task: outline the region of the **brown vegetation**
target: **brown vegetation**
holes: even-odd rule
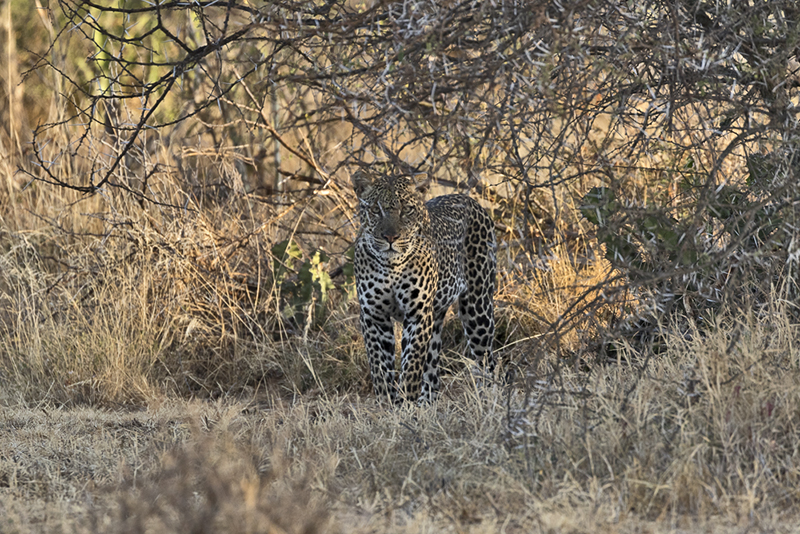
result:
[[[538,413],[534,431],[520,420],[509,426],[508,393],[498,388],[477,393],[463,378],[449,381],[443,399],[434,407],[391,410],[354,395],[262,403],[154,401],[147,410],[122,412],[80,408],[20,408],[4,410],[0,427],[0,478],[4,531],[132,532],[308,532],[556,532],[789,531],[798,517],[800,474],[795,456],[800,448],[798,360],[791,348],[798,333],[776,313],[770,327],[749,317],[720,321],[714,336],[672,336],[667,354],[653,363],[644,381],[633,366],[604,366],[587,380],[570,370],[564,373],[564,389],[553,403],[552,392],[542,391],[527,397]]]
[[[790,531],[800,520],[800,387],[797,321],[798,11],[793,2],[614,1],[516,2],[163,2],[7,1],[0,6],[0,508],[0,530],[14,532],[479,532]],[[356,233],[348,174],[361,166],[376,172],[426,172],[431,194],[458,189],[481,199],[497,221],[499,273],[497,350],[509,383],[477,392],[464,370],[457,320],[446,324],[444,398],[435,406],[387,410],[372,398],[353,294],[350,246]]]

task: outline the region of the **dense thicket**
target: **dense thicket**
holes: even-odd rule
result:
[[[73,531],[148,530],[190,524],[209,529],[317,528],[319,515],[302,525],[275,494],[317,498],[322,508],[350,531],[411,531],[427,524],[437,531],[636,530],[763,530],[798,523],[800,384],[796,288],[800,9],[790,0],[345,1],[9,0],[0,3],[0,393],[0,443],[14,454],[0,455],[0,506],[9,525],[74,525]],[[511,386],[477,389],[458,352],[463,345],[457,321],[445,323],[442,398],[435,405],[397,411],[374,402],[352,286],[351,246],[356,230],[349,175],[360,168],[370,172],[425,173],[434,194],[459,190],[479,199],[493,214],[499,239],[496,348]],[[60,407],[99,406],[100,411]]]
[[[271,333],[284,329],[269,306],[240,306],[260,288],[288,281],[283,293],[294,299],[294,318],[309,299],[324,300],[332,277],[347,272],[345,252],[353,236],[347,194],[348,175],[357,167],[428,174],[434,185],[471,191],[494,210],[511,284],[536,285],[538,271],[550,269],[554,258],[569,262],[576,273],[589,264],[606,264],[604,278],[571,288],[578,296],[553,318],[530,312],[542,335],[509,353],[516,363],[533,364],[554,353],[569,357],[601,354],[611,334],[649,330],[675,308],[695,318],[725,302],[758,305],[772,284],[795,297],[796,227],[800,10],[792,0],[717,2],[703,0],[457,1],[160,2],[128,1],[111,4],[62,0],[52,6],[53,44],[26,75],[54,76],[63,100],[33,134],[32,164],[22,168],[34,180],[103,198],[95,232],[105,244],[120,240],[130,259],[143,249],[182,254],[202,266],[204,279],[223,280],[226,294],[238,311],[218,312],[205,295],[197,306],[251,332],[267,322]],[[76,48],[89,53],[85,64],[65,62]],[[212,234],[192,252],[184,237]],[[503,306],[525,310],[525,300],[506,296]],[[331,257],[344,269],[321,268]],[[219,218],[239,225],[220,227]],[[583,342],[564,345],[577,334]],[[64,142],[51,143],[56,131]]]

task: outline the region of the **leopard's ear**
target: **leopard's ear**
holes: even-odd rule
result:
[[[363,171],[359,169],[354,172],[351,176],[351,179],[355,193],[359,198],[372,186],[374,181],[373,178]]]

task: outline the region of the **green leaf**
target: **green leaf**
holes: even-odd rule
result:
[[[273,246],[271,250],[273,257],[273,270],[276,281],[284,281],[292,268],[293,260],[299,260],[302,256],[302,252],[298,245],[292,240],[285,240]]]
[[[323,251],[317,251],[312,258],[310,264],[310,271],[315,289],[320,293],[320,302],[323,303],[327,301],[328,293],[334,286],[329,274],[325,269],[325,264],[329,262],[329,258]]]
[[[644,231],[647,240],[655,238],[670,252],[674,252],[677,250],[680,240],[679,232],[675,229],[677,222],[673,219],[653,214],[645,216],[641,223],[641,227]]]
[[[720,188],[716,195],[709,204],[709,211],[712,216],[721,220],[727,219],[746,210],[749,204],[746,199],[746,194],[733,187],[725,185]]]
[[[586,219],[592,223],[599,226],[605,226],[612,214],[616,212],[619,206],[614,193],[611,189],[603,186],[599,186],[591,189],[582,199],[582,204],[579,209]]]
[[[606,246],[606,257],[613,265],[621,265],[631,267],[641,268],[642,264],[639,252],[638,247],[624,238],[615,234],[607,234],[602,241]]]

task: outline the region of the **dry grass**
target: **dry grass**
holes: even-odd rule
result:
[[[559,368],[558,379],[528,393],[498,389],[477,394],[462,373],[446,378],[444,397],[436,406],[399,410],[378,406],[369,394],[368,376],[352,301],[334,297],[317,326],[306,330],[281,317],[281,300],[269,278],[237,278],[249,266],[269,267],[273,259],[262,237],[248,237],[242,247],[231,246],[250,230],[229,211],[199,210],[182,220],[130,224],[131,242],[99,249],[90,236],[66,235],[18,208],[15,220],[7,204],[0,281],[2,288],[0,458],[0,529],[11,532],[636,532],[710,531],[715,532],[791,531],[799,520],[800,454],[797,331],[786,303],[774,296],[772,310],[721,314],[713,328],[676,332],[667,341],[668,352],[655,356],[622,350],[617,365]],[[526,342],[607,272],[600,262],[576,270],[564,248],[540,270],[509,269],[499,301],[527,303],[523,306],[500,306],[510,345],[499,350],[505,357],[526,358]],[[65,198],[34,190],[27,201],[50,217],[63,210]],[[543,356],[538,363],[547,373],[559,363]],[[533,283],[518,283],[530,271]]]
[[[64,107],[43,81],[32,77],[18,85],[20,66],[2,55],[0,67],[15,92],[1,95],[13,105],[0,111],[0,169],[0,532],[31,532],[344,532],[791,532],[800,524],[800,362],[793,308],[776,293],[762,309],[718,313],[710,327],[674,326],[659,355],[621,349],[616,363],[568,365],[535,341],[580,300],[601,299],[610,268],[605,261],[575,261],[585,235],[546,250],[550,258],[531,257],[532,247],[516,241],[520,225],[511,223],[499,254],[502,269],[498,305],[500,357],[546,379],[525,391],[498,387],[477,393],[454,349],[461,337],[456,323],[448,323],[444,396],[436,406],[394,409],[378,405],[372,397],[356,308],[342,275],[323,307],[313,300],[293,309],[275,269],[274,244],[295,238],[303,255],[288,271],[295,283],[299,264],[321,246],[332,256],[327,273],[346,262],[344,252],[354,233],[350,192],[335,180],[319,195],[307,195],[293,205],[283,205],[247,187],[265,175],[242,148],[213,145],[207,136],[182,147],[155,136],[140,145],[119,178],[138,191],[142,162],[161,167],[147,185],[153,197],[173,206],[144,205],[112,188],[90,197],[25,180],[15,168],[29,164],[27,123],[59,120]],[[618,301],[597,306],[559,339],[565,352],[587,349],[599,325],[621,309]],[[76,157],[62,163],[68,178],[85,175],[87,160]],[[11,28],[12,15],[31,7],[15,0],[5,6],[3,29]],[[55,129],[45,152],[63,150],[68,137]],[[41,22],[28,16],[24,31]]]
[[[304,339],[295,332],[281,331],[275,324],[280,315],[275,289],[266,289],[261,300],[250,299],[231,278],[197,268],[196,257],[149,257],[81,270],[53,274],[40,262],[39,251],[25,243],[15,244],[9,253],[0,255],[0,283],[5,287],[0,297],[2,320],[0,327],[0,374],[6,387],[0,398],[15,402],[52,402],[69,405],[137,406],[167,394],[201,397],[213,397],[279,388],[282,396],[321,387],[323,380],[332,391],[347,384],[349,389],[365,375],[366,363],[360,345],[353,302],[332,304],[323,330],[315,329]],[[224,293],[233,289],[240,294]]]
[[[613,508],[620,519],[630,514],[668,521],[685,516],[732,515],[737,521],[760,519],[775,514],[797,515],[799,471],[795,462],[800,448],[798,437],[798,358],[793,349],[798,329],[782,316],[773,314],[765,324],[751,316],[721,318],[712,334],[692,330],[667,338],[668,351],[643,365],[610,365],[596,370],[588,381],[567,369],[562,370],[564,386],[557,398],[534,397],[524,416],[535,417],[533,434],[527,431],[513,441],[531,449],[530,458],[542,494],[573,493],[582,500]]]
[[[348,395],[289,402],[275,398],[261,403],[163,401],[140,411],[17,407],[4,410],[0,424],[0,490],[4,532],[582,532],[790,532],[798,522],[800,444],[798,382],[800,363],[791,349],[797,338],[796,327],[742,317],[721,320],[714,335],[670,339],[670,352],[639,373],[634,365],[609,366],[596,369],[582,395],[562,394],[558,403],[544,394],[529,400],[529,427],[508,427],[508,406],[521,408],[521,398],[495,388],[477,394],[462,375],[448,380],[443,399],[433,407],[386,409],[370,398]],[[564,371],[565,392],[586,381]]]

